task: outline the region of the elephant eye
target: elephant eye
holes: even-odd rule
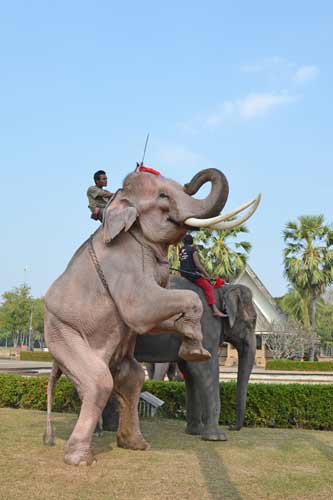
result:
[[[159,196],[160,198],[169,199],[169,196],[165,193],[160,193]]]

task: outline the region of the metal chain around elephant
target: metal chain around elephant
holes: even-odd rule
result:
[[[105,289],[110,297],[111,298],[112,298],[110,290],[106,279],[94,249],[93,242],[93,234],[89,237],[88,244],[88,251],[97,273]]]

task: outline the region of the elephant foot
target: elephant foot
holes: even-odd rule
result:
[[[194,435],[201,435],[203,430],[203,429],[202,425],[198,424],[199,425],[194,425],[188,424],[185,429],[185,431],[187,434]]]
[[[96,463],[96,459],[94,457],[90,448],[76,448],[68,446],[65,451],[64,462],[69,465],[81,466],[82,465],[92,465]]]
[[[121,435],[122,434],[117,434],[117,445],[122,448],[136,450],[146,450],[150,448],[150,444],[144,439],[142,435],[138,435],[130,437],[126,437]]]
[[[178,354],[179,357],[187,361],[206,361],[210,359],[211,355],[202,345],[200,341],[194,340],[184,339],[180,347]]]
[[[213,427],[207,427],[202,430],[201,434],[201,438],[202,440],[213,441],[227,441],[228,439],[226,435],[223,430],[215,426]]]
[[[242,427],[242,425],[236,424],[232,424],[227,428],[231,431],[240,431]]]

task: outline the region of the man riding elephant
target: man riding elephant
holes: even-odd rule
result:
[[[108,201],[114,194],[108,191],[109,190],[104,189],[107,185],[107,180],[106,171],[100,170],[94,173],[94,179],[95,185],[89,187],[87,191],[88,202],[89,204],[88,206],[91,212],[91,218],[95,220],[103,221],[103,213]]]
[[[75,253],[65,271],[48,290],[45,299],[45,337],[50,351],[55,360],[48,387],[48,412],[45,444],[52,444],[54,439],[51,421],[51,407],[55,382],[62,372],[73,381],[82,401],[80,416],[65,448],[65,462],[69,464],[92,463],[91,436],[101,413],[112,393],[116,394],[120,404],[120,417],[117,439],[118,447],[145,450],[148,446],[140,431],[137,407],[144,376],[143,369],[133,356],[136,336],[157,330],[182,333],[182,341],[178,353],[180,358],[188,360],[208,360],[210,353],[203,347],[201,327],[202,303],[193,291],[166,289],[169,277],[167,254],[169,245],[180,241],[189,225],[198,225],[200,221],[214,228],[219,227],[224,215],[217,216],[227,200],[228,186],[225,176],[217,169],[208,169],[200,172],[184,187],[173,181],[145,171],[134,172],[125,178],[122,189],[118,190],[105,208],[102,225]],[[212,184],[210,194],[204,199],[196,199],[192,197],[207,180]],[[253,213],[259,201],[255,199],[247,217]],[[244,217],[232,222],[242,224]]]

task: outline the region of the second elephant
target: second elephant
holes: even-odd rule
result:
[[[211,359],[203,362],[188,362],[178,358],[178,352],[181,341],[181,335],[167,334],[138,336],[135,351],[135,358],[141,362],[156,363],[177,362],[185,377],[186,391],[186,409],[187,421],[186,432],[190,434],[199,435],[206,440],[225,440],[226,436],[219,426],[220,408],[221,410],[219,383],[219,347],[224,340],[234,345],[238,352],[237,396],[236,423],[232,428],[238,430],[242,427],[244,420],[248,381],[254,364],[256,348],[255,327],[257,315],[252,300],[252,293],[248,287],[241,285],[226,285],[215,290],[216,302],[219,308],[225,308],[228,314],[228,318],[222,320],[213,316],[211,311],[200,288],[188,280],[178,277],[172,277],[170,285],[172,289],[193,290],[198,294],[203,304],[203,315],[201,321],[203,336],[203,345],[211,353]],[[110,409],[106,408],[103,417],[104,428],[110,428]]]

